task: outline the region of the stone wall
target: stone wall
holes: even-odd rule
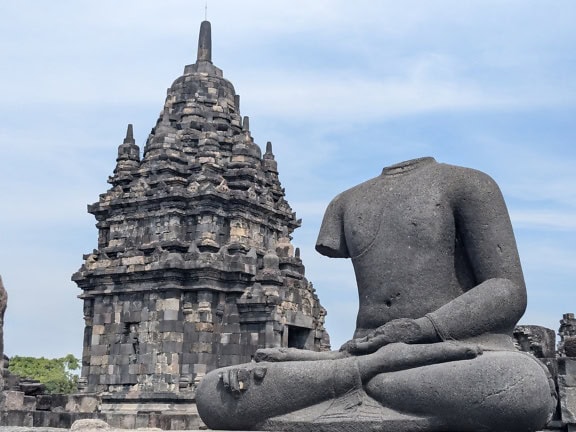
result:
[[[64,428],[69,429],[75,421],[85,419],[97,419],[102,420],[112,427],[124,429],[151,428],[159,428],[163,430],[187,430],[206,429],[195,410],[194,404],[189,401],[185,404],[173,397],[171,403],[160,403],[156,401],[149,401],[147,409],[138,410],[106,411],[101,409],[104,404],[102,398],[92,395],[57,395],[25,396],[23,392],[9,391],[0,392],[0,426],[14,426]]]

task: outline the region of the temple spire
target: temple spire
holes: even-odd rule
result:
[[[125,137],[123,142],[126,143],[135,143],[135,141],[133,135],[133,126],[132,124],[128,124],[127,128],[126,137]]]
[[[201,24],[198,45],[197,62],[203,61],[212,62],[212,54],[211,31],[211,26],[210,22],[205,20]]]
[[[128,124],[126,135],[121,145],[119,145],[118,150],[117,164],[114,171],[114,175],[109,178],[108,182],[114,185],[127,184],[132,180],[132,174],[140,167],[140,149],[135,143],[132,124]]]

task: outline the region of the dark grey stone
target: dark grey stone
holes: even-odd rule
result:
[[[243,429],[327,431],[356,430],[400,431],[479,430],[502,431],[534,431],[542,428],[551,417],[556,404],[554,386],[547,368],[532,355],[518,351],[513,344],[512,333],[526,306],[526,290],[511,224],[500,190],[490,177],[476,170],[438,163],[430,157],[404,162],[384,169],[381,175],[344,192],[333,200],[326,211],[316,246],[318,251],[326,256],[352,259],[359,290],[359,309],[355,336],[337,352],[315,352],[281,348],[261,350],[256,353],[257,362],[213,371],[204,378],[197,391],[198,412],[206,424],[213,429]]]
[[[34,396],[42,394],[45,392],[45,385],[35,380],[26,379],[22,379],[19,384],[20,390],[27,396]]]
[[[163,352],[178,352],[176,353],[182,352],[182,342],[166,341],[162,343],[162,348]]]
[[[555,334],[554,330],[540,326],[530,325],[521,325],[515,327],[513,334],[516,345],[521,351],[529,352],[539,359],[554,358],[556,354],[556,347]]]
[[[38,395],[36,398],[36,409],[38,410],[42,410],[46,411],[51,409],[52,403],[52,396],[48,394],[44,395]]]
[[[1,276],[0,277],[0,392],[4,389],[4,351],[4,338],[3,334],[4,330],[4,317],[7,306],[8,297],[7,292],[3,284]]]
[[[561,356],[570,357],[576,357],[576,320],[573,313],[568,313],[563,315],[558,333],[561,339],[559,345],[558,351]]]
[[[161,332],[173,332],[182,333],[184,328],[184,324],[182,321],[170,320],[164,320],[159,322],[158,331]]]
[[[560,399],[560,416],[563,423],[570,425],[576,425],[576,359],[572,358],[560,357],[558,360],[558,388]]]

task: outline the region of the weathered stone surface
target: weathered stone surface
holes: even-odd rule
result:
[[[2,279],[0,275],[0,391],[4,390],[4,338],[3,334],[4,322],[4,317],[7,306],[8,297],[7,292],[3,284]]]
[[[249,361],[257,348],[290,345],[313,350],[329,350],[329,339],[323,325],[326,312],[321,306],[312,284],[305,277],[303,264],[291,243],[291,234],[301,223],[286,201],[271,144],[267,145],[264,155],[251,136],[248,118],[240,115],[239,100],[232,85],[211,61],[210,23],[204,22],[201,27],[197,62],[185,67],[184,74],[170,86],[163,110],[146,143],[142,158],[130,125],[118,152],[116,168],[109,180],[111,187],[88,211],[96,217],[99,234],[97,249],[86,255],[84,264],[72,278],[83,291],[85,330],[82,363],[82,390],[89,392],[190,392],[205,373],[215,368]]]
[[[576,357],[576,320],[573,313],[564,314],[562,319],[560,322],[561,325],[558,333],[561,339],[560,340],[559,347],[558,351],[560,356],[572,357]]]
[[[23,409],[25,410],[32,411],[36,410],[36,398],[35,396],[31,396],[25,395],[24,398],[23,405]]]
[[[24,406],[24,393],[19,391],[14,391],[8,390],[6,391],[0,392],[0,409],[5,411],[22,410]]]
[[[558,362],[558,375],[557,382],[560,401],[560,418],[564,424],[572,425],[576,425],[576,358],[559,357]]]
[[[351,258],[354,265],[360,298],[356,332],[353,339],[345,344],[339,352],[313,353],[287,349],[269,349],[258,352],[255,359],[267,361],[224,368],[207,374],[197,390],[198,412],[208,427],[238,429],[259,428],[282,431],[335,431],[376,430],[385,432],[456,430],[531,431],[543,428],[555,409],[554,387],[546,367],[532,355],[516,351],[511,335],[526,306],[526,292],[512,228],[501,193],[493,180],[479,171],[438,163],[432,158],[421,158],[385,168],[380,176],[342,193],[333,200],[326,211],[317,243],[317,251],[331,257]]]
[[[49,394],[44,394],[42,395],[38,395],[36,398],[36,409],[39,410],[44,411],[48,411],[51,409],[52,403],[52,396]]]
[[[532,354],[539,359],[554,358],[556,355],[556,343],[554,330],[540,326],[532,325],[520,325],[515,327],[513,334],[515,340],[515,344],[518,349]]]
[[[111,429],[109,425],[104,421],[97,419],[81,419],[83,420],[78,420],[73,423],[70,429],[72,431],[84,431],[103,430],[107,430]]]
[[[45,393],[45,385],[35,380],[25,379],[20,381],[19,385],[20,389],[25,395],[34,396]]]
[[[65,407],[65,411],[69,412],[88,413],[93,413],[99,411],[100,407],[100,398],[94,395],[76,394],[72,395],[68,395],[67,400]]]

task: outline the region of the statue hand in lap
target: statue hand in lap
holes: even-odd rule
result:
[[[427,317],[415,320],[407,318],[395,319],[369,332],[363,337],[352,339],[344,344],[339,351],[327,352],[317,352],[292,348],[268,348],[258,349],[254,356],[254,361],[259,362],[311,361],[343,358],[352,355],[363,355],[372,353],[389,344],[396,343],[413,344],[438,342],[438,338],[431,322]]]
[[[431,324],[427,326],[427,319],[423,320],[417,320],[406,318],[395,319],[371,331],[365,336],[361,338],[355,338],[345,343],[339,350],[356,355],[371,353],[388,344],[399,342],[411,344],[416,343],[430,342],[433,341],[435,334],[432,327],[430,331]]]
[[[301,361],[305,361],[328,360],[342,358],[346,357],[350,355],[348,352],[338,351],[318,352],[293,348],[263,348],[257,350],[254,355],[253,360],[256,362],[278,362]]]
[[[257,350],[254,355],[253,360],[256,362],[263,362],[268,361],[273,362],[286,361],[286,357],[287,357],[286,353],[287,349],[285,348],[263,348]]]

